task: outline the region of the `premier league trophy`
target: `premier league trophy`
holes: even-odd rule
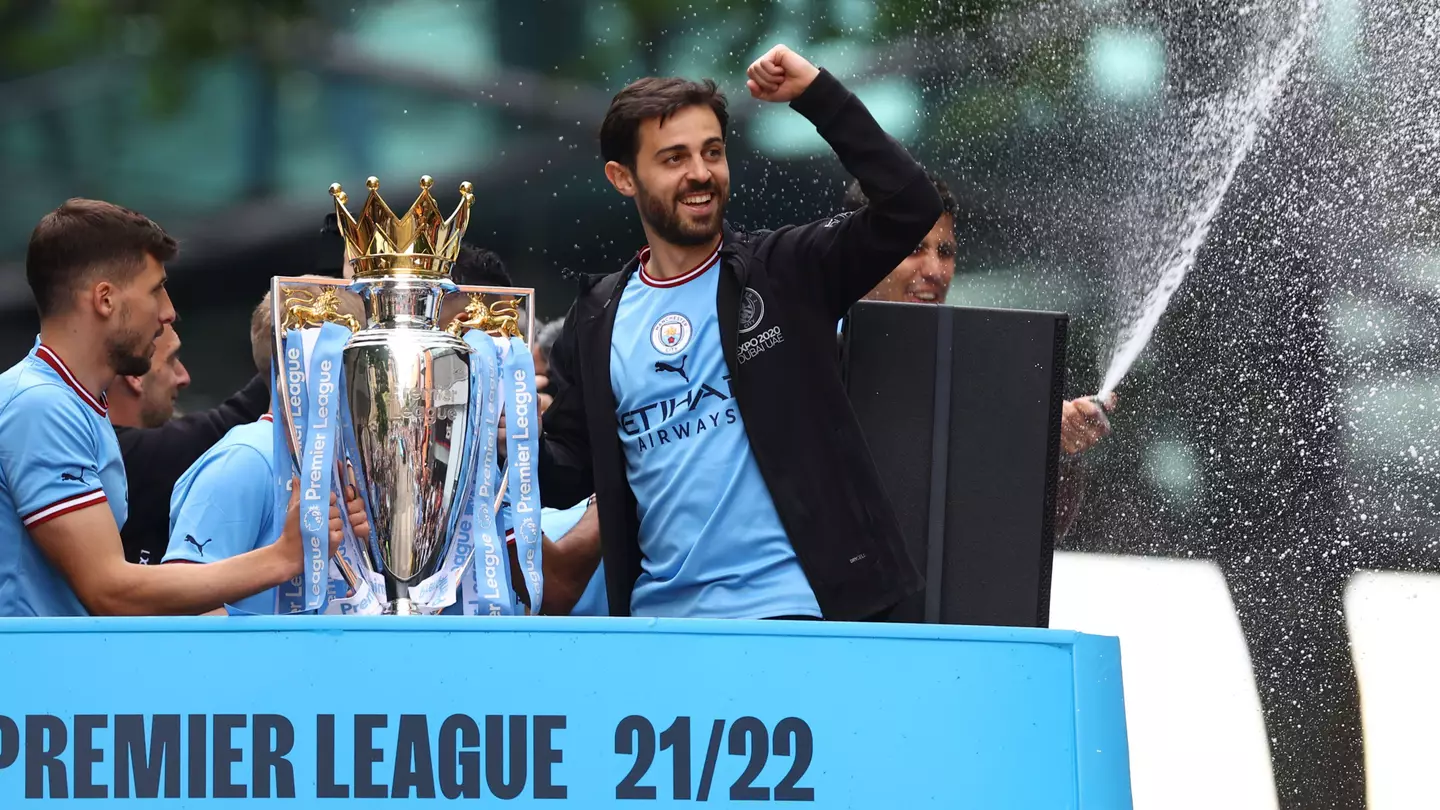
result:
[[[277,594],[277,612],[506,615],[525,611],[512,591],[505,530],[512,530],[531,611],[538,614],[542,592],[537,465],[539,424],[532,357],[524,340],[533,332],[533,289],[458,287],[450,279],[474,197],[469,182],[460,185],[460,203],[448,220],[440,213],[429,176],[420,179],[421,194],[401,218],[379,197],[379,180],[368,178],[369,195],[357,218],[351,215],[341,185],[331,186],[351,279],[276,278],[271,281],[275,337],[276,510],[283,516],[291,475],[299,477],[301,526],[306,558],[303,576]],[[365,502],[372,531],[368,539],[347,535],[336,557],[327,561],[329,496],[342,498],[345,486],[354,486]],[[500,469],[500,414],[506,416],[505,470]],[[455,302],[464,306],[442,323]]]

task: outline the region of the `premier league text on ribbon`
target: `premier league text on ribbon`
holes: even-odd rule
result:
[[[317,396],[312,408],[312,420],[306,432],[311,439],[311,446],[307,455],[308,467],[306,471],[308,480],[302,499],[308,504],[318,504],[327,509],[330,494],[328,489],[330,456],[326,451],[331,432],[331,421],[330,397],[336,391],[333,376],[332,360],[317,358]],[[311,592],[317,594],[324,588],[328,562],[320,547],[321,537],[320,532],[311,530],[307,535],[310,546],[308,579]]]
[[[80,714],[67,719],[54,715],[0,716],[0,786],[16,784],[5,772],[19,770],[25,799],[100,798],[297,798],[297,786],[315,783],[314,798],[471,799],[594,799],[815,802],[815,789],[805,784],[815,751],[812,730],[806,721],[790,716],[769,723],[752,715],[731,719],[675,717],[659,723],[641,715],[627,715],[605,731],[614,749],[581,752],[566,744],[577,735],[566,715],[452,715],[442,718],[418,714],[315,715],[300,729],[299,720],[277,714]],[[0,794],[4,807],[19,796]]]
[[[514,400],[516,404],[514,419],[515,440],[518,444],[514,458],[509,461],[515,467],[518,474],[519,490],[513,500],[517,521],[517,532],[523,530],[533,534],[535,529],[534,478],[534,460],[531,446],[530,411],[535,398],[527,369],[517,367],[513,372]],[[526,576],[534,590],[537,586],[540,576],[537,564],[535,544],[529,542],[524,550],[523,564]],[[524,346],[516,346],[511,351],[522,351]]]

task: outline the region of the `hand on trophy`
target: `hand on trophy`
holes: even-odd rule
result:
[[[819,69],[784,45],[777,45],[750,66],[747,72],[747,85],[753,97],[768,102],[789,102],[800,96],[819,74]]]
[[[364,503],[352,482],[345,487],[346,497],[346,506],[350,527],[356,539],[362,543],[368,541],[370,533],[370,527]],[[339,542],[334,536],[334,520],[332,516],[331,554],[334,554]],[[352,480],[353,482],[353,471],[351,471]]]
[[[304,569],[304,545],[299,516],[300,481],[292,478],[290,498],[281,535],[271,547],[283,562],[290,577],[300,576]],[[330,496],[330,517],[328,529],[328,555],[333,557],[344,538],[342,517],[334,492]],[[347,485],[347,509],[351,525],[358,537],[364,532],[364,537],[368,538],[369,528],[363,505],[356,496],[353,500],[349,497],[356,491]]]

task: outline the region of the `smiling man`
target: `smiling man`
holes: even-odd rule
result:
[[[785,103],[812,122],[874,203],[857,212],[772,231],[737,233],[723,223],[730,190],[727,101],[713,82],[658,77],[638,80],[615,96],[599,131],[606,176],[617,192],[634,201],[648,244],[618,273],[587,278],[552,352],[551,368],[564,385],[545,416],[540,472],[545,505],[564,509],[596,493],[610,614],[679,617],[868,619],[881,614],[922,587],[841,382],[832,325],[909,254],[942,214],[940,198],[920,167],[840,81],[782,45],[749,66],[747,88],[761,102]]]

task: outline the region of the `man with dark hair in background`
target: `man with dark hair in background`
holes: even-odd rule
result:
[[[943,211],[930,230],[914,249],[889,275],[864,296],[865,300],[933,304],[945,304],[956,270],[958,205],[947,185],[934,173],[926,172],[941,198]],[[1062,466],[1057,504],[1056,537],[1062,537],[1076,518],[1083,493],[1083,472],[1075,462],[1077,456],[1091,448],[1111,432],[1105,410],[1114,410],[1116,399],[1113,393],[1104,408],[1089,397],[1067,400],[1062,407],[1061,432]],[[858,183],[851,182],[842,201],[846,211],[857,211],[869,202]]]
[[[565,384],[544,417],[539,469],[545,505],[565,508],[596,492],[610,614],[675,617],[868,619],[884,613],[923,586],[842,384],[832,325],[915,247],[941,213],[941,201],[919,166],[839,80],[782,45],[772,49],[749,67],[747,86],[755,99],[786,104],[809,119],[875,202],[856,214],[753,233],[734,232],[723,221],[729,190],[726,99],[713,82],[646,77],[617,93],[599,130],[606,177],[620,194],[633,199],[648,243],[619,273],[586,278],[550,360]]]
[[[43,217],[31,235],[26,258],[26,274],[40,314],[40,339],[33,351],[0,377],[0,616],[48,616],[188,614],[214,609],[299,575],[303,557],[294,500],[281,539],[275,546],[196,571],[127,563],[118,531],[128,518],[127,486],[118,441],[107,416],[106,390],[119,376],[140,376],[148,372],[157,339],[174,319],[163,265],[177,254],[177,242],[145,216],[106,202],[74,199]],[[331,505],[331,551],[340,540],[339,511]]]

